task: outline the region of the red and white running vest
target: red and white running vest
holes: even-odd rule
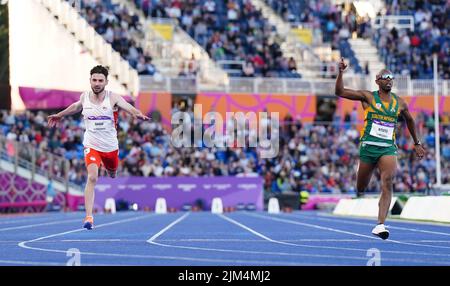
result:
[[[84,98],[82,103],[83,107],[82,115],[83,115],[85,126],[85,130],[83,144],[85,148],[92,148],[101,152],[110,152],[118,149],[118,143],[116,126],[117,122],[117,111],[113,110],[110,102],[111,92],[107,91],[103,101],[100,105],[94,104],[89,99],[90,92],[83,92]]]

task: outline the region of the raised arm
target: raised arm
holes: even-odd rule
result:
[[[65,109],[62,111],[58,113],[54,114],[48,116],[48,123],[49,127],[53,127],[57,125],[60,121],[62,117],[78,113],[78,112],[82,111],[82,99],[83,95],[81,95],[79,100],[75,102],[70,105]]]
[[[352,100],[366,102],[366,103],[370,103],[372,94],[368,91],[362,90],[353,90],[344,88],[343,79],[343,74],[347,66],[344,62],[344,60],[342,57],[341,60],[339,64],[339,72],[336,80],[335,89],[335,94],[336,96]]]
[[[113,100],[114,105],[116,105],[121,108],[135,117],[139,119],[145,120],[149,120],[150,118],[144,115],[141,111],[137,109],[127,102],[125,100],[123,97],[117,94],[112,94]]]
[[[425,154],[425,150],[417,136],[416,131],[415,122],[412,116],[409,111],[408,106],[404,100],[400,98],[399,97],[400,109],[400,113],[404,118],[406,122],[407,126],[408,129],[414,141],[414,149],[418,158],[422,159]]]

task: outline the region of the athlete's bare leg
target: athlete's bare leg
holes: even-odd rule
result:
[[[397,157],[395,156],[386,155],[381,157],[378,162],[378,167],[380,172],[381,178],[381,194],[379,202],[379,206],[378,223],[383,225],[389,212],[389,208],[391,203],[393,188],[393,182],[396,171],[397,165]]]
[[[86,216],[92,216],[93,211],[94,199],[94,188],[97,182],[98,176],[98,166],[95,164],[89,164],[87,168],[88,176],[85,191],[85,202]]]
[[[365,163],[367,162],[360,161],[359,164],[357,175],[357,195],[358,197],[362,195],[366,189],[369,184],[370,181],[374,170],[375,170],[376,166],[375,164]]]

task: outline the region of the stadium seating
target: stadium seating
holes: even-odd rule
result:
[[[274,193],[306,190],[312,193],[353,193],[356,183],[356,169],[358,158],[358,135],[350,118],[348,122],[327,125],[302,123],[298,120],[282,127],[280,137],[280,151],[278,156],[272,159],[263,159],[258,157],[256,148],[226,148],[222,149],[192,148],[174,148],[170,141],[170,136],[159,122],[138,122],[124,112],[120,112],[118,135],[120,147],[120,159],[119,176],[212,176],[233,175],[246,176],[259,175],[264,178],[265,191]],[[65,118],[60,128],[50,130],[46,128],[45,118],[46,114],[41,111],[36,114],[29,112],[22,115],[14,115],[5,111],[0,114],[0,135],[12,140],[30,143],[40,150],[48,150],[55,154],[64,155],[70,162],[71,168],[69,174],[70,181],[82,185],[86,178],[82,148],[83,124],[79,118]],[[412,154],[412,141],[406,128],[402,128],[397,137],[397,143],[399,147],[399,167],[395,181],[395,192],[409,192],[413,191],[426,192],[434,180],[434,121],[430,115],[421,113],[415,119],[428,152],[425,160],[417,161]],[[442,117],[441,138],[443,183],[450,183],[450,114],[444,113]],[[381,186],[373,179],[368,192],[377,192]],[[48,158],[42,156],[36,161],[39,166],[49,165]]]
[[[437,53],[439,57],[439,77],[446,79],[450,79],[450,37],[448,33],[448,27],[447,20],[450,9],[449,1],[397,1],[389,0],[385,1],[387,15],[406,15],[413,16],[415,20],[414,31],[404,29],[392,28],[370,29],[371,25],[370,21],[356,25],[356,17],[352,11],[350,16],[345,17],[340,6],[334,6],[327,1],[317,0],[303,0],[299,1],[289,0],[278,1],[272,0],[265,1],[287,21],[293,23],[312,23],[314,17],[320,21],[321,29],[324,34],[324,42],[331,42],[334,47],[338,46],[342,56],[349,59],[351,65],[355,68],[355,72],[362,73],[363,71],[348,43],[347,39],[340,38],[336,44],[336,37],[344,27],[351,32],[356,31],[359,37],[365,37],[370,36],[378,49],[381,58],[388,68],[397,74],[410,75],[412,79],[431,79],[433,75],[432,64],[432,54]]]
[[[256,10],[249,0],[232,0],[226,1],[212,0],[202,1],[198,0],[190,1],[151,1],[135,0],[136,5],[140,8],[150,17],[168,17],[177,19],[181,27],[187,32],[207,51],[212,59],[216,61],[234,61],[241,62],[242,71],[232,75],[237,76],[251,77],[256,76],[299,78],[300,76],[295,69],[289,66],[289,59],[283,57],[280,47],[281,43],[271,40],[276,32],[272,26],[263,18],[261,12]]]
[[[141,37],[144,33],[140,25],[138,16],[131,13],[124,7],[118,4],[113,4],[111,0],[95,1],[81,0],[79,10],[81,16],[85,18],[88,23],[95,28],[98,33],[103,36],[106,41],[112,45],[113,49],[120,53],[122,57],[128,61],[132,67],[136,69],[139,75],[155,75],[156,69],[152,63],[152,58],[150,54],[146,53],[137,43],[134,39]]]
[[[387,27],[376,30],[373,36],[373,41],[377,45],[380,55],[386,64],[388,68],[398,74],[409,75],[414,79],[431,79],[433,75],[432,58],[432,53],[437,53],[439,58],[439,65],[438,70],[440,78],[450,79],[450,36],[448,30],[448,15],[450,12],[450,5],[448,1],[398,1],[386,0],[387,15],[407,15],[414,16],[414,31],[394,28],[388,29]]]

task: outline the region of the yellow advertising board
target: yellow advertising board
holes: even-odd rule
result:
[[[153,23],[149,25],[151,29],[154,30],[160,34],[164,39],[169,41],[172,40],[173,36],[173,27],[171,24]]]
[[[300,41],[304,43],[309,45],[312,44],[313,34],[311,29],[301,28],[292,28],[291,31],[299,40]]]

